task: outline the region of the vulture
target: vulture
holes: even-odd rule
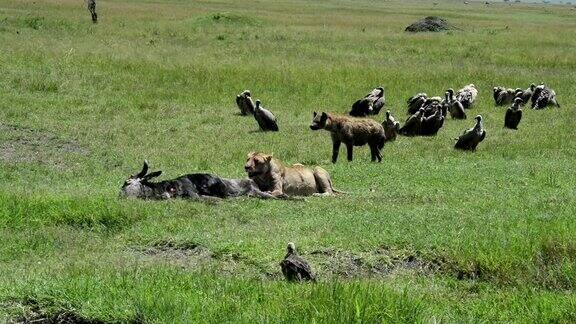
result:
[[[378,115],[380,111],[384,106],[385,105],[384,88],[382,87],[377,87],[369,93],[366,97],[372,99],[373,105],[373,113],[374,115]]]
[[[498,106],[502,106],[510,104],[513,102],[516,95],[516,90],[510,89],[506,89],[502,87],[493,87],[495,103]]]
[[[432,97],[426,99],[422,107],[424,108],[424,117],[428,117],[434,115],[437,110],[442,110],[442,103],[441,105],[442,100],[441,97]]]
[[[412,136],[419,135],[423,117],[424,113],[424,108],[421,107],[417,112],[409,117],[406,121],[404,125],[404,126],[399,129],[398,133],[405,136]]]
[[[245,90],[240,94],[236,96],[236,102],[241,114],[244,115],[254,114],[255,107],[254,103],[251,97],[251,93],[250,90]]]
[[[524,104],[528,103],[528,102],[531,98],[536,86],[533,82],[527,90],[518,89],[517,88],[516,93],[515,97],[517,98],[521,98],[522,99]]]
[[[391,114],[389,110],[386,113],[386,118],[382,124],[383,127],[385,132],[386,141],[394,141],[400,128],[400,123],[397,121],[395,119]]]
[[[537,86],[534,91],[532,97],[532,109],[543,109],[549,106],[555,106],[560,107],[556,99],[556,95],[555,91],[545,86],[546,85],[540,84],[542,85]]]
[[[505,117],[504,127],[511,129],[517,130],[517,127],[522,117],[522,109],[520,109],[520,105],[521,105],[523,101],[522,98],[517,97],[519,98],[515,98],[514,102],[511,107],[508,108],[506,112]]]
[[[277,131],[279,130],[276,117],[268,110],[262,107],[260,100],[256,100],[256,106],[254,112],[254,116],[259,126],[262,131]]]
[[[350,116],[357,117],[365,117],[373,113],[373,103],[371,99],[367,98],[363,98],[358,100],[352,105],[351,111],[349,113]]]
[[[478,92],[474,84],[471,84],[464,87],[457,92],[456,99],[457,101],[461,102],[464,108],[467,109],[471,108],[471,107],[475,100],[478,94]]]
[[[452,119],[465,119],[467,118],[464,107],[463,106],[460,102],[454,99],[454,90],[452,89],[448,89],[445,94],[445,103],[443,106],[443,110],[446,109],[449,111]],[[446,115],[444,112],[444,116],[446,117]]]
[[[368,115],[375,115],[379,114],[380,110],[384,107],[385,103],[384,91],[383,87],[377,87],[361,99],[357,100],[352,106],[352,108],[349,114],[356,117],[364,117]]]
[[[425,117],[422,120],[421,126],[420,135],[429,136],[436,135],[439,130],[443,125],[445,117],[442,114],[442,109],[436,109],[435,113],[431,116]]]
[[[283,260],[280,263],[281,269],[284,276],[288,281],[316,281],[315,276],[312,271],[311,267],[307,261],[297,255],[295,248],[295,244],[291,242],[287,246],[287,253]]]
[[[486,132],[483,127],[482,122],[482,115],[478,115],[474,118],[476,119],[476,123],[474,127],[465,131],[457,140],[455,147],[456,149],[469,150],[474,151],[479,143],[484,140],[485,136],[486,136]]]
[[[419,108],[423,106],[424,103],[428,97],[426,93],[419,93],[412,97],[407,100],[408,107],[407,112],[411,115],[415,113],[419,110]]]

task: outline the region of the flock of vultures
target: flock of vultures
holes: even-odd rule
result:
[[[233,197],[247,196],[267,199],[294,199],[294,197],[315,195],[322,196],[343,193],[333,188],[329,173],[321,167],[310,168],[300,164],[287,166],[270,154],[251,152],[244,167],[249,178],[241,179],[229,179],[207,173],[187,174],[174,179],[155,182],[151,180],[161,175],[162,171],[148,172],[148,161],[144,162],[142,170],[125,181],[121,189],[120,196],[125,198],[160,199],[182,198],[212,201]],[[336,164],[341,144],[346,145],[348,162],[353,160],[353,147],[369,145],[372,161],[382,161],[381,151],[386,142],[395,140],[397,136],[434,136],[440,131],[449,115],[453,119],[467,119],[467,111],[474,105],[478,92],[473,83],[456,92],[452,89],[447,89],[443,97],[430,97],[425,93],[419,93],[407,100],[407,112],[409,116],[402,126],[387,110],[384,122],[380,123],[368,117],[379,113],[385,106],[384,87],[377,87],[365,96],[353,103],[348,116],[314,111],[310,129],[315,130],[323,129],[330,132],[333,145],[332,162]],[[505,112],[504,127],[516,130],[522,118],[522,106],[530,102],[532,109],[543,109],[550,106],[559,107],[555,92],[543,84],[533,84],[527,89],[509,89],[494,86],[493,94],[496,106],[512,105]],[[277,120],[271,111],[263,107],[260,100],[253,101],[250,90],[246,90],[235,97],[241,115],[253,116],[262,131],[279,131]],[[288,281],[315,281],[315,276],[309,263],[297,254],[295,244],[290,242],[287,247],[287,253],[280,263],[282,273]],[[474,127],[464,131],[456,140],[455,149],[475,151],[486,135],[481,115],[476,115]],[[96,0],[85,0],[93,22],[97,24]]]
[[[297,197],[314,195],[321,196],[343,193],[333,188],[331,178],[327,171],[320,167],[311,168],[300,164],[288,166],[269,154],[250,152],[245,165],[248,179],[228,179],[207,173],[186,174],[175,179],[154,182],[150,180],[160,175],[162,171],[148,172],[148,164],[146,160],[141,171],[127,179],[121,189],[120,196],[147,199],[161,199],[182,198],[215,201],[226,198],[244,196],[274,199],[298,199]],[[315,112],[309,129],[316,130],[324,129],[330,132],[333,145],[332,162],[336,164],[341,143],[346,144],[348,161],[353,160],[353,146],[370,146],[372,161],[382,161],[381,151],[386,142],[395,140],[397,136],[435,136],[443,126],[446,118],[467,119],[467,113],[473,106],[479,93],[473,83],[457,91],[447,89],[443,97],[430,97],[425,93],[419,93],[407,100],[407,112],[409,116],[402,126],[387,110],[385,119],[381,124],[368,116],[378,115],[385,106],[384,87],[377,87],[365,96],[354,102],[348,115]],[[493,87],[493,95],[496,106],[510,105],[504,116],[504,127],[516,130],[522,118],[522,107],[529,102],[532,109],[544,109],[548,107],[559,107],[554,90],[543,84],[532,84],[526,89],[507,89],[503,87]],[[277,120],[271,111],[263,107],[260,100],[253,100],[249,89],[236,96],[236,103],[242,116],[253,116],[262,131],[279,131]],[[280,265],[285,278],[290,281],[315,281],[315,276],[308,262],[297,254],[294,243],[290,242],[287,247],[287,252]],[[476,115],[474,127],[464,131],[456,140],[455,149],[474,151],[486,136],[481,115]]]

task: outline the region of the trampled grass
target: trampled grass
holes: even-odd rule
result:
[[[79,1],[4,1],[0,5],[0,220],[0,318],[11,319],[68,316],[101,321],[190,322],[280,322],[388,322],[465,321],[572,322],[576,319],[574,287],[576,283],[576,209],[574,81],[576,77],[576,12],[568,6],[442,3],[391,1],[98,1],[100,23],[92,26],[88,12]],[[419,91],[440,96],[448,86],[456,89],[473,82],[481,93],[469,116],[483,114],[488,135],[475,153],[455,152],[452,140],[474,122],[448,120],[437,136],[429,138],[400,138],[385,146],[383,163],[370,163],[368,148],[355,148],[355,162],[330,164],[331,145],[328,132],[308,129],[313,110],[345,113],[353,102],[377,85],[385,86],[388,110],[403,123],[406,99]],[[324,166],[331,174],[336,188],[347,191],[347,195],[303,201],[268,201],[240,199],[211,204],[183,201],[123,201],[116,198],[124,178],[137,171],[145,158],[167,178],[200,170],[227,177],[244,177],[243,163],[249,151],[271,152],[286,162]],[[526,88],[531,82],[544,82],[556,90],[562,108],[539,111],[526,110],[518,132],[503,129],[504,108],[494,108],[491,90],[494,85]],[[318,272],[318,284],[289,285],[282,280],[278,265],[288,241],[293,241]],[[279,117],[280,133],[260,133],[253,118],[238,116],[234,97],[247,88]],[[464,30],[434,34],[406,34],[402,30],[413,21],[429,15],[440,15]]]

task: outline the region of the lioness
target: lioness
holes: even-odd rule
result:
[[[286,166],[279,160],[268,154],[250,152],[245,166],[245,170],[248,174],[249,178],[253,180],[261,191],[267,192],[276,197],[284,195],[292,196],[329,195],[342,192],[334,189],[329,175],[327,171],[320,167],[316,167],[311,169],[300,164],[296,164],[291,166]]]

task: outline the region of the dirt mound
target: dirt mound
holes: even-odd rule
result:
[[[437,32],[449,30],[457,30],[460,29],[452,25],[442,18],[434,16],[429,16],[419,21],[415,22],[407,27],[406,27],[405,31],[410,32]]]
[[[328,249],[312,251],[307,257],[316,267],[316,271],[326,277],[350,279],[353,278],[383,278],[409,272],[418,275],[431,275],[439,273],[443,270],[443,263],[439,260],[428,259],[419,255],[412,254],[407,251],[395,250],[382,247],[374,251],[368,251],[356,253]]]

